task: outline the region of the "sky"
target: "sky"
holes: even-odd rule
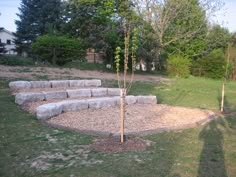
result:
[[[15,32],[16,30],[15,20],[18,19],[16,13],[19,13],[18,8],[20,6],[21,0],[0,0],[0,27],[4,27],[6,29],[10,31]],[[216,15],[212,20],[213,21],[223,26],[224,27],[228,28],[230,32],[236,32],[236,0],[221,0],[223,1],[225,5],[224,6]]]

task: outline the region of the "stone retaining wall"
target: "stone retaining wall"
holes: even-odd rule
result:
[[[101,85],[101,80],[97,80],[96,79],[92,80],[60,80],[42,81],[14,81],[9,83],[9,86],[12,91],[14,91],[22,89],[41,88],[52,88],[65,87],[63,88],[70,87],[100,87]]]
[[[54,103],[45,104],[40,106],[36,109],[37,118],[41,120],[45,120],[58,115],[64,112],[81,111],[79,110],[88,109],[97,109],[107,107],[111,107],[118,106],[120,103],[120,98],[121,97],[118,96],[114,97],[109,97],[97,98],[82,100],[71,100]],[[126,104],[156,104],[156,96],[126,96]]]
[[[94,88],[90,89],[84,89],[64,90],[58,91],[30,92],[20,93],[16,94],[15,101],[16,104],[22,105],[26,103],[38,101],[48,101],[58,99],[76,98],[95,97],[100,97],[115,96],[119,96],[120,94],[120,89],[118,88]]]

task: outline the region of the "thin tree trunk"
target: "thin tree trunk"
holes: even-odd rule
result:
[[[120,89],[120,142],[123,143],[124,141],[124,127],[125,111],[125,89]]]
[[[224,104],[225,90],[225,82],[223,82],[222,85],[222,93],[221,104],[221,108],[220,110],[223,114],[224,108]]]

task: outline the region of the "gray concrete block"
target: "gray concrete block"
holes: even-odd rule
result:
[[[34,92],[36,93],[31,92],[33,93],[20,93],[16,94],[15,99],[15,103],[19,104],[20,105],[30,102],[41,101],[45,100],[45,95],[42,93],[38,93]]]
[[[101,80],[97,80],[93,79],[95,80],[86,80],[84,81],[85,87],[97,87],[101,86]]]
[[[120,96],[120,89],[118,88],[108,88],[107,91],[108,89],[107,93],[108,91],[108,96]]]
[[[69,86],[72,87],[84,87],[85,85],[85,81],[83,80],[69,80]]]
[[[32,87],[30,82],[28,81],[12,81],[14,82],[10,82],[9,85],[10,89],[13,91],[15,91],[21,89],[30,89]]]
[[[127,105],[134,104],[137,102],[137,97],[136,96],[128,95],[127,97],[126,95],[125,102]]]
[[[68,96],[70,98],[78,98],[87,97],[91,97],[91,90],[89,89],[77,89],[75,90],[67,90]]]
[[[68,87],[69,87],[69,81],[67,80],[53,80],[48,82],[52,83],[51,84],[52,88],[63,87],[63,88]]]
[[[45,98],[48,102],[48,100],[61,99],[66,99],[67,97],[67,92],[65,91],[48,91],[46,92],[42,92],[45,94]]]
[[[107,96],[107,88],[93,88],[95,89],[91,89],[92,97],[102,97]]]
[[[113,98],[102,98],[90,99],[88,100],[89,108],[96,109],[108,107],[113,107],[118,105],[118,100],[120,100],[115,97],[111,97]]]
[[[140,104],[156,104],[157,102],[156,96],[137,96],[137,103]]]
[[[42,105],[38,107],[37,106],[36,112],[37,118],[41,120],[45,120],[58,115],[62,113],[63,107],[63,105],[58,103],[50,103],[48,104]]]
[[[49,81],[30,81],[30,82],[32,86],[32,88],[51,88],[51,85]]]
[[[84,109],[88,109],[88,104],[87,100],[67,100],[69,101],[64,101],[59,103],[63,105],[63,112],[70,112],[82,110]]]

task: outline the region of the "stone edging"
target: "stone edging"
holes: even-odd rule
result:
[[[79,111],[85,109],[97,109],[107,107],[111,107],[118,106],[120,103],[120,97],[116,96],[117,97],[108,97],[96,98],[80,100],[68,100],[55,103],[50,103],[42,105],[38,107],[37,106],[36,112],[37,118],[41,120],[45,120],[59,115],[60,114],[64,112],[70,112]],[[125,99],[126,104],[156,104],[157,100],[156,101],[156,96],[135,96],[129,95],[131,96],[126,96],[126,101]]]

